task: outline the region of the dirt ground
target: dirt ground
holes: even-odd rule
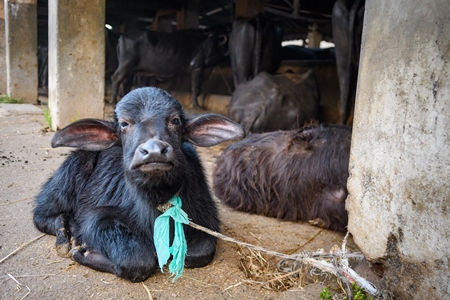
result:
[[[337,282],[333,276],[329,276],[326,283],[295,280],[291,287],[284,291],[268,290],[254,280],[247,278],[240,265],[245,256],[236,244],[219,240],[214,261],[206,267],[198,269],[186,269],[182,277],[173,283],[167,271],[163,273],[158,271],[144,283],[132,283],[110,274],[98,272],[75,263],[70,259],[57,256],[54,246],[55,237],[46,235],[27,245],[15,254],[0,263],[0,299],[85,299],[287,299],[320,299],[319,295],[324,287]],[[0,261],[18,248],[41,235],[32,222],[32,210],[34,206],[34,198],[47,178],[54,172],[69,153],[70,149],[52,149],[49,144],[54,133],[44,131],[47,126],[40,106],[24,105],[0,105]],[[333,245],[341,245],[345,234],[321,229],[305,223],[286,222],[266,217],[246,214],[229,209],[218,201],[222,225],[222,233],[235,239],[263,247],[271,250],[289,254],[304,251],[315,251],[321,247],[328,252]],[[207,149],[199,149],[209,178],[216,158],[225,145],[221,145]],[[280,259],[264,255],[270,265],[275,265]],[[350,251],[358,251],[357,247],[350,238],[347,244]]]

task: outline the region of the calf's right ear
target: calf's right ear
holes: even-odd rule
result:
[[[112,122],[109,122],[97,119],[82,119],[67,126],[55,134],[51,142],[52,147],[74,147],[74,148],[92,151],[97,151],[107,149],[117,144],[119,139],[115,128]]]

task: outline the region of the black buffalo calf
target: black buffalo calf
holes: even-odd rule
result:
[[[346,185],[349,174],[348,169],[350,149],[351,131],[349,127],[333,125],[321,125],[313,124],[297,130],[287,131],[281,131],[259,134],[253,134],[241,141],[232,144],[218,157],[213,175],[213,188],[216,196],[229,206],[238,210],[293,221],[310,221],[325,228],[345,232],[348,221],[345,203],[348,193]]]
[[[120,277],[136,282],[146,280],[158,266],[153,237],[154,220],[161,214],[160,208],[176,195],[181,198],[182,208],[193,222],[214,230],[219,230],[218,212],[211,196],[200,160],[193,145],[211,146],[227,140],[241,137],[243,132],[239,125],[219,115],[211,114],[188,118],[184,113],[180,103],[164,91],[154,88],[142,88],[129,93],[117,104],[114,123],[95,119],[84,119],[70,125],[56,133],[52,141],[52,147],[66,146],[78,148],[64,162],[56,172],[45,184],[37,197],[34,212],[34,224],[41,231],[56,236],[58,254],[70,254],[78,263],[100,271],[113,273]],[[215,253],[215,238],[188,226],[184,225],[187,247],[185,266],[190,267],[202,267],[211,261]]]
[[[273,75],[263,72],[259,73],[256,77],[249,81],[240,84],[233,93],[228,112],[229,117],[241,125],[246,133],[259,133],[280,130],[288,130],[302,127],[306,123],[311,121],[317,119],[319,113],[320,95],[316,79],[312,69],[302,74],[297,74],[289,73]]]

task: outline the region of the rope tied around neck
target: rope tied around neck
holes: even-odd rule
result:
[[[183,275],[186,254],[187,250],[187,244],[184,231],[183,224],[189,224],[188,215],[181,209],[182,203],[181,199],[177,194],[170,199],[169,202],[172,206],[155,220],[154,229],[154,243],[156,250],[159,266],[162,272],[164,266],[172,255],[172,260],[169,265],[169,271],[174,277],[172,281],[174,281]],[[170,245],[170,218],[174,219],[174,236],[172,245]]]

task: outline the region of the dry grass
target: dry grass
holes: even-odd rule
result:
[[[241,246],[238,246],[237,252],[240,257],[239,267],[243,271],[244,275],[248,280],[244,282],[255,287],[272,291],[281,292],[294,288],[301,289],[307,286],[315,284],[321,284],[329,288],[336,293],[336,297],[340,299],[344,297],[347,292],[341,280],[337,277],[320,269],[298,260],[282,259],[277,264],[271,255],[263,254],[260,251]],[[331,253],[339,247],[335,246],[331,249]],[[324,252],[322,250],[316,253]]]
[[[294,287],[300,288],[310,284],[320,282],[328,276],[328,275],[313,268],[308,265],[297,262],[294,268],[281,268],[272,260],[274,259],[267,258],[259,251],[239,246],[238,253],[240,256],[240,268],[243,272],[249,283],[260,288],[280,292],[285,291]]]

